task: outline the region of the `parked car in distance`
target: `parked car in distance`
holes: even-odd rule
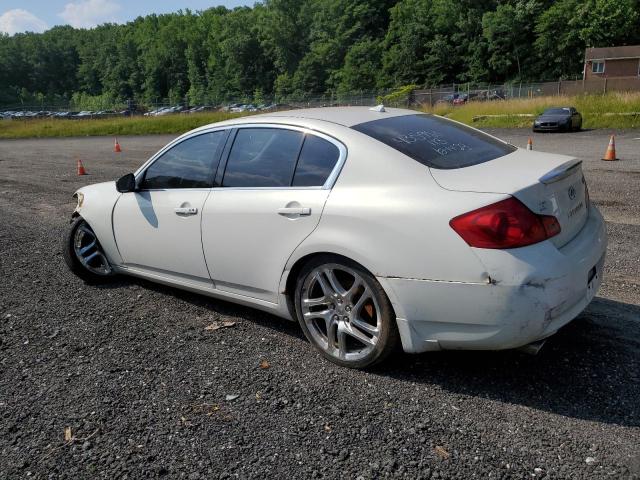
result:
[[[533,132],[558,131],[564,131],[568,132],[581,130],[582,126],[582,115],[573,107],[556,107],[547,109],[533,121]]]
[[[192,107],[182,113],[189,113],[187,114],[195,113],[199,113],[204,111],[208,108],[205,106],[194,106],[196,107]]]
[[[70,269],[87,282],[107,281],[115,274],[132,275],[260,309],[297,322],[309,340],[325,358],[343,366],[362,368],[383,360],[398,344],[411,353],[452,349],[500,350],[521,347],[536,351],[544,340],[577,316],[593,299],[601,283],[607,240],[604,220],[589,198],[581,162],[572,157],[520,149],[485,133],[438,116],[401,109],[341,107],[275,112],[223,121],[185,133],[150,158],[137,171],[110,182],[83,187],[74,194],[78,202],[65,238],[64,257]]]
[[[253,112],[257,111],[257,109],[254,105],[250,104],[234,104],[229,106],[229,110],[228,111],[236,113],[244,112],[248,111]]]
[[[144,116],[162,116],[177,113],[183,110],[183,107],[179,106],[166,106],[164,107],[156,108],[144,114]]]
[[[71,111],[62,111],[64,112],[60,112],[54,116],[57,118],[70,119],[76,117],[74,116],[78,114],[81,112]]]
[[[444,103],[453,104],[454,102],[460,95],[459,93],[453,93],[447,95],[436,101],[436,103]]]
[[[288,110],[292,110],[297,108],[288,104],[278,103],[271,103],[273,104],[268,104],[264,106],[261,110],[266,111],[275,111]]]
[[[451,103],[454,105],[461,105],[467,102],[468,100],[468,95],[466,94],[459,94]]]
[[[455,98],[452,102],[453,105],[461,105],[466,103],[472,100],[477,100],[484,99],[476,92],[469,92],[471,93],[467,93],[459,94],[457,98]]]
[[[171,114],[176,113],[176,108],[174,107],[166,107],[161,109],[160,109],[153,115],[156,116],[162,116]]]
[[[72,118],[77,119],[81,119],[92,118],[94,115],[95,114],[91,111],[81,111],[77,113],[73,115],[72,114]]]

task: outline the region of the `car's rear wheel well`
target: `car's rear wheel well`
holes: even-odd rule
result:
[[[364,368],[383,360],[399,345],[399,333],[394,309],[384,288],[372,273],[363,265],[345,256],[329,252],[317,252],[298,259],[292,267],[286,281],[285,292],[291,316],[297,320],[306,337],[320,352],[324,357],[340,365],[352,368]]]
[[[294,300],[294,296],[297,279],[304,265],[312,259],[318,256],[330,254],[329,252],[316,252],[302,257],[296,261],[290,270],[286,281],[284,294],[286,295],[287,305],[291,318],[296,319]]]
[[[352,261],[346,257],[329,252],[316,252],[302,257],[296,261],[290,270],[289,274],[286,281],[285,290],[285,294],[288,296],[292,296],[295,289],[297,279],[300,272],[306,263],[319,256],[331,255],[339,258],[343,258]]]
[[[284,294],[286,295],[288,309],[291,316],[294,320],[296,317],[294,299],[297,280],[302,270],[307,263],[320,256],[329,256],[333,257],[337,260],[343,260],[347,262],[352,262],[357,264],[370,273],[371,273],[365,266],[345,256],[331,252],[315,252],[302,257],[295,262],[290,271],[286,281]]]

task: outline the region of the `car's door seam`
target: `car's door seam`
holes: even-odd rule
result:
[[[212,281],[212,286],[215,290],[216,284],[209,268],[206,256],[204,249],[203,234],[203,225],[204,213],[207,202],[213,192],[213,188],[211,188],[203,202],[202,207],[200,213],[200,223],[199,221],[200,229],[199,227],[202,255],[204,260],[205,266],[209,275],[209,279]]]
[[[117,205],[121,198],[122,198],[123,194],[121,193],[116,200],[113,205],[111,212],[111,226],[112,234],[116,248],[120,257],[123,265],[126,261],[120,250],[115,232],[115,210]]]
[[[280,279],[278,287],[278,304],[280,304],[280,286],[282,282],[283,277],[287,269],[287,266],[291,260],[297,250],[315,231],[319,226],[319,225],[322,220],[324,209],[333,189],[329,189],[327,194],[323,203],[319,214],[317,223],[309,233],[298,243],[292,251],[290,255],[287,259],[282,270]]]

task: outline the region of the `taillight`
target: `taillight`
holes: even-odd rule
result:
[[[454,218],[450,221],[450,225],[470,246],[479,248],[500,249],[517,248],[541,242],[558,234],[562,230],[556,217],[535,214],[513,196],[507,199],[464,214]]]

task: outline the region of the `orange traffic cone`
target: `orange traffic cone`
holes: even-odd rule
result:
[[[116,153],[121,153],[122,151],[122,150],[119,143],[118,142],[117,137],[115,138],[114,151]]]
[[[533,150],[533,144],[531,136],[530,138],[529,136],[526,149],[530,151]]]
[[[604,157],[602,160],[607,161],[615,161],[619,159],[616,157],[615,144],[615,136],[612,134],[610,137],[609,143]]]
[[[80,176],[87,175],[87,173],[85,169],[81,160],[79,159],[77,159],[77,175]]]

